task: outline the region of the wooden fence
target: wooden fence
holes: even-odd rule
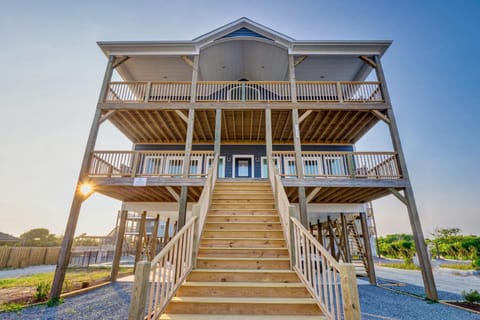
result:
[[[59,247],[0,247],[0,268],[21,268],[34,265],[51,264],[57,264],[57,259],[60,249]]]

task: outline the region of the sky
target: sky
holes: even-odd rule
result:
[[[227,1],[98,1],[35,1],[1,0],[0,5],[0,137],[0,206],[0,231],[18,236],[32,228],[43,227],[58,235],[64,232],[72,197],[106,65],[106,58],[97,46],[96,41],[119,40],[189,40],[244,16],[297,40],[394,40],[382,60],[424,232],[427,237],[437,227],[458,227],[466,234],[480,234],[480,127],[478,123],[480,108],[478,77],[480,66],[478,55],[480,51],[480,1],[407,1],[320,1],[263,1],[259,0]],[[120,202],[100,195],[94,195],[83,204],[76,234],[104,235],[113,228]],[[406,209],[400,201],[390,196],[374,202],[378,234],[411,233]],[[357,144],[357,151],[383,151],[392,149],[386,125],[379,124]],[[96,149],[127,150],[131,147],[127,140],[109,124],[104,124],[100,132]]]

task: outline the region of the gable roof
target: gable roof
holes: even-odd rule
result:
[[[241,30],[247,30],[250,32],[242,34],[245,37],[259,37],[268,39],[282,44],[288,46],[294,39],[249,19],[245,17],[243,17],[234,21],[193,39],[192,41],[197,43],[201,46],[208,43],[225,37],[237,33]],[[240,34],[236,34],[238,37]]]
[[[15,237],[5,233],[1,232],[0,233],[0,242],[16,242],[20,240],[19,238]]]

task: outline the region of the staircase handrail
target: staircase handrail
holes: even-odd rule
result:
[[[355,269],[353,265],[349,263],[339,263],[335,259],[310,233],[294,216],[290,218],[293,231],[294,255],[293,264],[293,268],[317,303],[327,319],[338,320],[343,319],[348,320],[361,319],[360,307]]]
[[[290,222],[290,215],[295,212],[295,208],[289,202],[288,197],[283,187],[278,171],[275,167],[273,162],[271,158],[269,158],[268,163],[268,175],[274,196],[275,207],[279,214],[282,227],[285,237],[286,243],[290,256],[292,257],[291,245]]]
[[[129,320],[140,320],[145,318],[145,306],[147,306],[146,312],[148,319],[158,319],[179,288],[195,266],[196,254],[198,247],[199,240],[211,201],[214,187],[217,177],[218,156],[215,158],[206,180],[203,190],[198,202],[192,209],[192,216],[186,223],[151,262],[145,261],[141,261],[137,264],[135,274],[134,286],[129,314]]]
[[[218,174],[218,164],[219,158],[217,154],[214,159],[208,175],[207,180],[205,184],[199,199],[198,203],[193,206],[192,211],[192,216],[198,217],[196,222],[192,255],[193,259],[193,266],[196,266],[196,260],[198,253],[199,246],[201,234],[202,234],[209,208],[210,208],[213,195],[214,188],[217,180]]]

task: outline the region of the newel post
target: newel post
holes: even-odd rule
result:
[[[359,297],[355,269],[354,265],[345,263],[340,263],[340,277],[343,302],[344,320],[361,320],[361,315]]]
[[[149,261],[139,261],[136,265],[134,285],[132,293],[128,320],[143,320],[145,317],[145,309],[150,272],[151,264]]]

